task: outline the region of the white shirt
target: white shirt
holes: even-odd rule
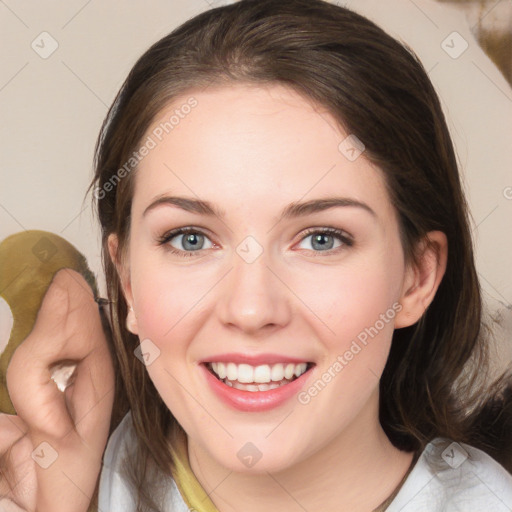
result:
[[[387,508],[385,512],[512,512],[512,476],[497,462],[483,451],[463,443],[453,443],[447,439],[438,437],[427,445],[394,500]],[[135,446],[136,439],[129,411],[114,431],[109,439],[104,455],[99,491],[99,511],[104,512],[135,512],[135,500],[127,483],[119,473],[120,462],[126,453]],[[189,512],[173,479],[169,476],[161,491],[161,512]]]

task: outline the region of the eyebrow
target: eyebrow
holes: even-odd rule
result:
[[[305,202],[295,202],[291,203],[284,208],[279,216],[278,221],[302,216],[327,210],[336,207],[355,207],[360,208],[377,218],[377,215],[373,209],[365,203],[351,198],[339,197],[329,197],[327,198],[310,200]],[[211,216],[215,216],[221,219],[225,219],[225,211],[217,208],[210,202],[198,199],[175,196],[162,195],[158,197],[147,206],[143,213],[143,218],[150,211],[162,205],[168,205],[175,206],[188,212]]]

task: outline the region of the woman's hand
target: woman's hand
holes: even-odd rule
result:
[[[114,396],[114,370],[98,308],[88,284],[80,274],[70,269],[63,269],[56,274],[45,296],[32,332],[13,353],[7,372],[8,392],[18,415],[0,414],[0,511],[55,512],[86,512],[95,489],[108,436]],[[52,378],[52,371],[61,364],[77,364],[65,390],[61,392]]]

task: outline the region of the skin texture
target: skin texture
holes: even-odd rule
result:
[[[98,308],[89,285],[79,272],[65,268],[55,274],[45,294],[33,328],[29,335],[16,349],[9,364],[7,375],[7,385],[17,415],[0,414],[0,455],[5,458],[2,462],[0,484],[0,510],[34,512],[86,512],[102,466],[102,457],[108,438],[114,394],[114,371]],[[68,382],[65,392],[61,392],[51,378],[52,370],[64,361],[76,364],[75,372]]]
[[[389,496],[407,470],[414,454],[401,452],[391,445],[378,420],[379,380],[389,353],[393,329],[416,323],[433,298],[446,267],[446,237],[438,231],[428,235],[440,251],[424,250],[419,268],[405,267],[396,214],[386,191],[382,173],[362,155],[352,162],[337,148],[346,135],[337,126],[333,116],[283,86],[256,87],[240,84],[193,93],[199,104],[143,159],[136,175],[130,238],[122,265],[118,257],[116,236],[110,236],[110,253],[120,272],[127,301],[134,308],[128,319],[131,331],[150,341],[161,353],[146,369],[164,401],[187,433],[191,468],[221,512],[263,510],[372,510]],[[277,353],[315,362],[304,389],[320,378],[351,345],[358,335],[377,321],[395,304],[400,310],[307,405],[294,398],[268,412],[241,412],[222,403],[206,384],[198,363],[216,354],[231,352],[248,354]],[[375,216],[360,207],[338,207],[300,217],[277,221],[281,210],[290,203],[334,196],[351,198],[368,204]],[[163,194],[208,200],[225,213],[224,218],[183,211],[172,205],[161,205],[142,215],[146,207]],[[168,248],[185,250],[180,234],[162,246],[157,240],[169,230],[191,225],[207,235],[201,249],[184,258],[171,253]],[[352,247],[334,238],[328,252],[317,247],[306,228],[339,228],[354,238]],[[248,235],[256,240],[263,253],[250,264],[236,252]],[[245,467],[236,454],[248,441],[254,444],[263,456],[252,468]],[[183,95],[158,116],[147,135],[191,95]]]

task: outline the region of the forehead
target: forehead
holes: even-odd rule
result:
[[[156,195],[168,193],[196,196],[223,205],[231,200],[240,207],[253,208],[258,203],[259,209],[304,198],[338,195],[349,195],[355,199],[370,199],[382,209],[390,208],[382,173],[364,157],[364,152],[356,159],[346,157],[346,139],[350,134],[344,133],[333,116],[324,108],[315,104],[293,90],[281,85],[261,86],[238,84],[191,91],[176,98],[158,114],[142,139],[152,146],[140,163],[136,175],[134,207],[139,209]]]

